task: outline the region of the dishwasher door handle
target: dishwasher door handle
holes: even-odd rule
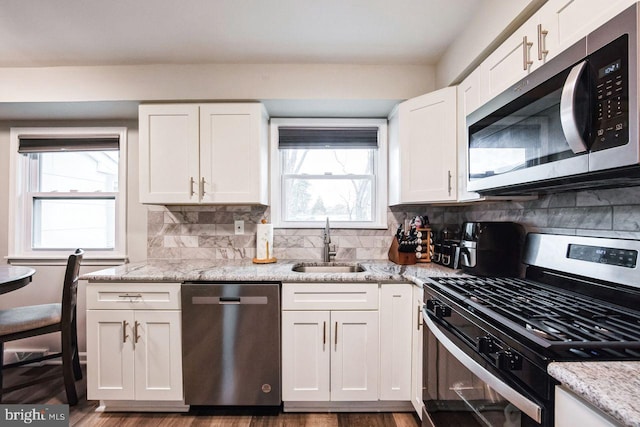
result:
[[[268,304],[268,296],[253,296],[231,297],[222,297],[218,296],[214,297],[206,296],[193,296],[191,299],[191,304],[196,305],[263,305]]]

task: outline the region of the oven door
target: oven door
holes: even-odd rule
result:
[[[431,318],[427,311],[423,309],[424,329],[424,360],[423,372],[424,377],[423,398],[425,405],[423,416],[423,427],[433,427],[458,425],[465,426],[495,426],[506,427],[547,425],[551,422],[543,418],[549,415],[533,398],[522,393],[505,382],[497,369],[487,363],[483,363],[472,356],[473,350]]]

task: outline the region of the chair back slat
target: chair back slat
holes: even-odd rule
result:
[[[75,316],[77,301],[77,290],[80,266],[84,253],[83,249],[77,249],[74,254],[70,255],[68,259],[63,286],[62,305],[62,324],[68,324]]]

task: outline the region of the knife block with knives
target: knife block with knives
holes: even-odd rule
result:
[[[408,232],[403,229],[402,225],[399,226],[388,253],[389,260],[400,265],[411,265],[420,262],[431,262],[432,249],[431,228],[424,226],[428,224],[426,217],[416,217],[411,222],[411,226]]]

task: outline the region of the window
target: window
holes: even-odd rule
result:
[[[386,120],[354,119],[273,119],[271,123],[272,131],[272,181],[272,194],[271,215],[274,226],[284,228],[306,228],[323,227],[328,217],[332,227],[349,228],[386,228]]]
[[[15,179],[12,212],[15,226],[10,241],[13,246],[10,258],[47,258],[63,257],[76,248],[85,248],[87,258],[124,258],[125,180],[126,129],[119,128],[12,128],[11,132],[12,156],[12,175]]]

